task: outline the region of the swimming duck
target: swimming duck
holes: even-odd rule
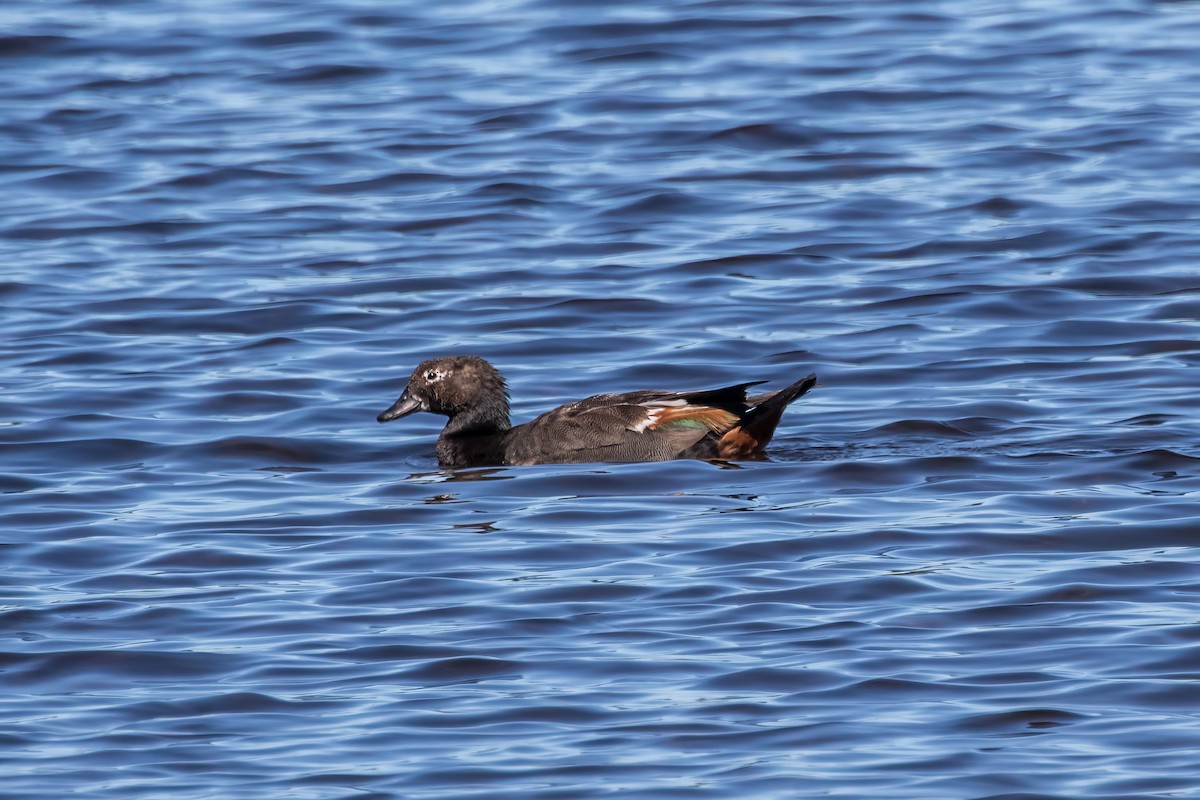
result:
[[[480,356],[443,356],[422,362],[412,373],[405,389],[393,405],[376,417],[381,424],[422,410],[449,417],[434,450],[443,468],[566,463],[663,461],[677,459],[737,459],[760,454],[770,440],[786,407],[814,387],[817,376],[810,375],[777,392],[747,397],[746,390],[764,381],[749,382],[717,389],[679,392],[652,390],[596,395],[560,406],[516,427],[511,426],[507,384],[498,370]]]

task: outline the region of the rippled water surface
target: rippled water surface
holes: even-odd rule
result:
[[[449,798],[1199,798],[1200,517],[1200,4],[1189,2],[569,2],[389,3],[358,0],[7,2],[0,9],[0,388],[0,795],[6,799]],[[647,388],[696,389],[762,379],[777,387],[815,370],[823,384],[788,412],[767,462],[558,466],[440,472],[432,453],[439,420],[424,414],[382,427],[373,422],[423,357],[466,351],[488,356],[508,375],[518,420],[589,393]]]

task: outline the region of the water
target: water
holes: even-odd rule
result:
[[[332,798],[1165,798],[1200,797],[1197,519],[1200,337],[1200,4],[1183,2],[626,3],[62,2],[8,1],[0,11],[0,314],[0,524],[4,572],[0,619],[0,797],[125,799]],[[787,414],[767,462],[543,466],[442,473],[433,458],[436,418],[374,423],[420,359],[458,351],[484,354],[510,377],[517,420],[590,393],[642,388],[693,389],[764,378],[773,388],[816,370],[823,384]]]

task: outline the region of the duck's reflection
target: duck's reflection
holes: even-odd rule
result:
[[[436,483],[482,481],[503,480],[513,479],[515,475],[509,474],[510,470],[498,467],[494,468],[464,469],[460,470],[449,469],[432,472],[419,472],[411,473],[406,480],[416,483]]]

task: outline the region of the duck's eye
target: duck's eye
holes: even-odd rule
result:
[[[439,372],[431,369],[432,370],[428,370],[425,376],[428,381],[432,382],[437,380],[440,376]]]

